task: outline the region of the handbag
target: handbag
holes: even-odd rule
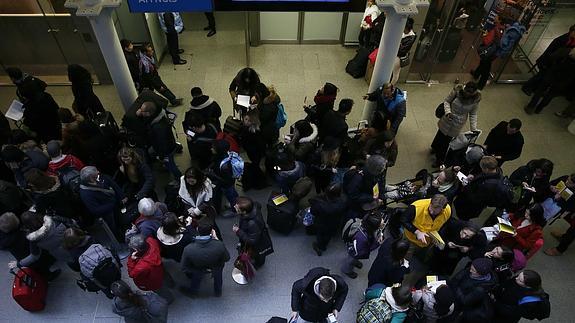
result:
[[[445,111],[444,102],[441,102],[437,107],[435,110],[435,116],[439,119],[440,119],[445,115]]]
[[[273,253],[274,253],[273,245],[268,229],[264,225],[258,246],[258,248],[257,252],[259,256],[261,256],[265,257]]]
[[[251,258],[247,250],[242,250],[234,262],[234,267],[241,271],[242,275],[249,281],[255,277],[255,269],[252,263],[251,262]]]

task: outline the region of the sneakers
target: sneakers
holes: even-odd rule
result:
[[[322,252],[324,252],[319,247],[315,241],[312,245],[313,250],[316,252],[317,256],[322,256]]]
[[[555,248],[551,248],[546,250],[545,249],[544,253],[549,256],[559,256],[563,254]]]

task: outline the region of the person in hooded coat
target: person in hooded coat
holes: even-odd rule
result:
[[[215,126],[218,131],[221,130],[221,124],[219,118],[221,117],[222,113],[221,109],[218,103],[213,99],[206,95],[202,92],[201,88],[197,87],[193,87],[191,90],[192,99],[190,103],[190,111],[195,111],[201,114],[207,122]]]
[[[68,78],[72,85],[72,92],[74,96],[74,100],[72,107],[76,113],[78,113],[88,119],[93,119],[97,113],[106,112],[98,97],[95,94],[93,90],[93,80],[89,71],[80,65],[76,64],[68,65]]]
[[[238,194],[235,188],[235,182],[236,180],[233,175],[233,171],[231,161],[223,162],[223,160],[229,157],[230,145],[226,140],[217,140],[212,143],[213,160],[208,169],[208,173],[207,175],[215,186],[213,190],[214,194],[213,203],[216,210],[219,213],[221,209],[222,196],[224,195],[229,203],[230,207],[233,207]]]
[[[274,87],[268,87],[262,83],[259,83],[256,87],[255,95],[257,104],[257,109],[259,116],[261,134],[265,140],[266,149],[269,148],[276,143],[279,137],[279,129],[276,125],[276,121],[279,110],[278,106],[281,100]]]
[[[113,283],[111,287],[111,291],[114,296],[112,310],[115,313],[123,317],[127,323],[163,323],[167,322],[168,310],[168,303],[166,300],[155,293],[151,292],[144,293],[140,292],[136,292],[131,289],[128,284],[121,280]]]

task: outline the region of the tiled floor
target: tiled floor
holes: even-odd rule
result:
[[[324,266],[337,272],[345,251],[340,241],[333,241],[328,251],[321,257],[317,257],[311,248],[312,239],[300,228],[287,237],[272,233],[276,251],[258,274],[253,284],[246,286],[236,285],[231,279],[231,262],[224,269],[224,297],[212,298],[208,279],[204,283],[201,297],[191,300],[180,295],[170,309],[170,322],[264,322],[274,315],[283,316],[289,314],[291,284],[314,266]],[[304,116],[302,106],[305,96],[310,103],[316,91],[327,80],[340,87],[338,98],[351,97],[357,104],[348,119],[350,125],[356,124],[360,118],[363,105],[361,98],[367,88],[363,79],[353,79],[344,72],[345,63],[354,55],[354,51],[337,45],[329,46],[266,45],[251,49],[252,65],[261,75],[262,81],[276,86],[287,110],[291,123]],[[556,100],[540,115],[528,116],[521,110],[528,100],[516,85],[491,85],[484,90],[479,116],[479,127],[486,131],[502,120],[518,117],[523,120],[526,145],[522,156],[519,160],[505,164],[504,170],[506,174],[533,158],[546,157],[554,161],[556,176],[575,171],[572,160],[575,138],[565,130],[567,122],[552,115],[566,104],[561,98]],[[231,112],[228,84],[244,63],[243,32],[221,31],[213,38],[207,39],[203,31],[186,31],[181,38],[182,47],[192,56],[190,70],[180,65],[175,73],[168,62],[160,68],[165,82],[178,96],[190,101],[190,87],[199,86],[220,103],[226,116]],[[110,301],[103,296],[84,292],[75,285],[76,274],[68,270],[50,286],[46,311],[35,314],[24,312],[11,300],[10,293],[12,278],[5,269],[0,271],[0,322],[118,322],[119,318],[111,312]],[[408,115],[401,127],[399,135],[399,156],[396,166],[388,171],[389,182],[393,183],[412,176],[421,168],[429,167],[428,147],[436,131],[436,121],[433,111],[450,90],[452,84],[424,85],[400,85],[409,92]],[[549,292],[553,306],[550,322],[572,322],[571,292],[575,287],[572,270],[575,253],[570,249],[563,257],[551,258],[540,253],[531,260],[529,266],[542,274],[545,289]],[[340,322],[352,323],[366,282],[369,265],[365,265],[357,280],[347,280],[350,286],[349,296],[341,313]],[[101,86],[94,89],[104,104],[120,121],[122,112],[114,86]],[[218,223],[224,234],[224,242],[232,252],[237,240],[230,232],[235,219],[219,219]],[[48,87],[61,106],[71,107],[72,97],[69,87]],[[14,88],[0,88],[0,106],[5,109],[14,96]],[[178,271],[177,265],[170,262],[168,267],[181,285],[187,281]],[[248,194],[265,203],[268,190]],[[189,159],[185,152],[177,159],[181,169],[186,168]],[[546,229],[546,248],[556,243]],[[0,253],[0,263],[6,263],[11,259],[6,253]],[[179,107],[174,110],[181,115],[187,107]],[[565,223],[559,221],[553,227],[564,227]],[[165,177],[167,173],[159,171],[158,176]]]

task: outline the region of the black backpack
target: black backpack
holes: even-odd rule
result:
[[[121,274],[120,270],[116,264],[114,263],[113,258],[109,257],[100,262],[94,269],[92,274],[94,279],[104,286],[110,286],[114,282],[121,279]]]
[[[70,165],[61,168],[57,170],[59,179],[63,186],[69,190],[74,196],[79,196],[80,186],[80,173],[77,169]]]

